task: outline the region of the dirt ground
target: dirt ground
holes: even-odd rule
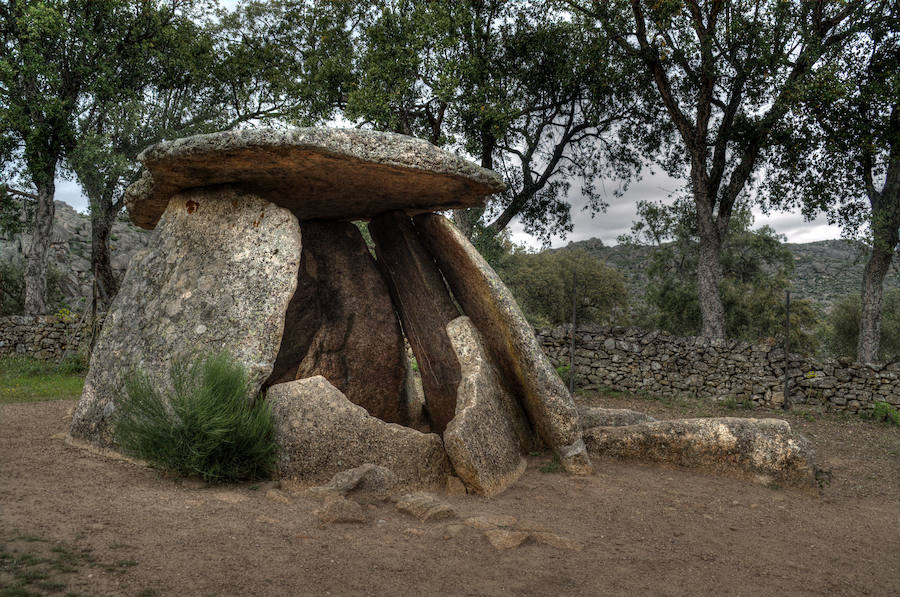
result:
[[[385,502],[368,508],[366,523],[324,525],[315,517],[316,501],[276,490],[277,483],[213,487],[166,477],[143,466],[95,455],[68,445],[61,439],[73,401],[0,405],[0,595],[402,595],[425,594],[474,595],[781,595],[896,595],[900,586],[900,429],[848,417],[811,413],[792,414],[786,418],[816,445],[820,463],[832,469],[833,481],[820,492],[762,487],[743,481],[661,466],[600,460],[592,477],[574,478],[550,470],[548,454],[531,457],[527,471],[515,486],[497,498],[440,495],[459,512],[456,520],[422,523]],[[570,549],[528,541],[516,549],[496,550],[481,531],[462,524],[469,517],[489,515],[515,516],[505,526],[544,529],[566,539]],[[582,399],[603,406],[638,408],[662,418],[723,414],[758,417],[764,413],[721,411],[700,404],[651,402],[625,398]]]

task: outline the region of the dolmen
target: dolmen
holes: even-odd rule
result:
[[[591,471],[574,402],[543,352],[508,289],[451,221],[435,212],[478,206],[505,187],[498,175],[417,138],[373,131],[307,128],[241,130],[194,136],[150,146],[139,157],[145,172],[126,192],[127,211],[135,224],[154,231],[147,248],[134,256],[93,351],[84,389],[69,428],[72,439],[114,450],[110,422],[129,372],[139,370],[164,389],[172,361],[187,355],[228,352],[248,369],[255,389],[264,391],[276,423],[281,475],[312,483],[326,481],[341,471],[369,463],[393,470],[401,485],[423,489],[444,487],[453,474],[472,492],[492,496],[513,484],[525,468],[525,454],[544,445],[556,452],[567,472],[586,475]],[[416,398],[407,343],[420,373],[424,404]],[[356,224],[366,220],[375,255]]]

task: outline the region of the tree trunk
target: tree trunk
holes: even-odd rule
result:
[[[45,176],[45,183],[37,185],[38,197],[35,211],[31,250],[26,263],[25,272],[25,298],[24,303],[25,313],[29,315],[38,315],[45,314],[47,310],[47,286],[48,252],[51,239],[55,212],[54,198],[55,192],[55,184],[53,175]]]
[[[857,352],[857,360],[862,363],[875,363],[879,361],[880,353],[881,312],[883,292],[883,281],[889,269],[893,254],[893,250],[888,251],[876,241],[869,260],[865,267],[862,286],[860,323]]]
[[[107,311],[118,290],[118,284],[111,265],[109,251],[109,241],[112,225],[115,220],[117,210],[113,207],[111,202],[92,201],[91,217],[92,223],[92,235],[91,256],[92,270],[94,277],[94,299],[97,303],[97,308],[102,311]]]
[[[872,213],[873,246],[871,256],[865,267],[862,286],[860,324],[857,351],[857,361],[864,363],[877,363],[880,358],[881,311],[883,292],[883,281],[890,267],[895,249],[900,243],[900,152],[894,147],[891,152],[893,156],[887,171],[884,185],[880,193],[871,193]]]
[[[719,291],[719,283],[722,277],[722,268],[720,260],[721,244],[719,240],[711,235],[701,233],[699,256],[697,270],[698,297],[702,320],[701,335],[708,338],[725,338],[725,324],[724,309]]]

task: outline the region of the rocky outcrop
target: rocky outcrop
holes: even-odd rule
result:
[[[502,385],[501,379],[488,358],[482,339],[468,317],[459,317],[448,324],[447,332],[460,363],[462,377],[458,391],[455,416],[444,432],[444,445],[451,463],[456,473],[470,490],[485,496],[492,496],[501,492],[518,479],[527,467],[522,451],[532,443],[530,428],[521,407]]]
[[[123,398],[124,379],[133,371],[140,371],[161,388],[169,387],[170,366],[175,359],[226,351],[249,371],[252,388],[258,390],[271,372],[282,336],[285,310],[295,288],[301,247],[298,221],[291,213],[258,197],[230,189],[197,189],[174,196],[147,248],[134,257],[119,294],[113,302],[91,358],[90,369],[70,427],[71,436],[102,447],[111,445],[109,422],[117,402]]]
[[[427,412],[432,431],[442,434],[448,423],[455,416],[457,391],[460,380],[460,367],[447,334],[447,324],[460,315],[432,258],[421,245],[410,218],[403,212],[389,212],[374,218],[368,227],[374,241],[377,258],[387,276],[388,283],[407,338],[415,355],[421,375]]]
[[[289,209],[301,220],[326,219],[367,219],[383,212],[400,209],[411,213],[426,212],[481,205],[484,196],[506,188],[500,176],[423,140],[403,135],[355,129],[297,128],[293,129],[248,129],[201,135],[159,143],[146,149],[137,157],[146,167],[144,178],[129,189],[126,198],[129,214],[137,226],[152,229],[163,212],[170,197],[182,189],[223,184],[238,185]]]
[[[324,482],[332,478],[337,473],[366,464],[375,464],[391,470],[396,475],[399,488],[434,489],[445,487],[449,466],[439,435],[422,433],[400,425],[387,423],[367,414],[365,409],[352,403],[323,377],[316,377],[275,385],[268,389],[267,394],[276,428],[276,438],[279,448],[279,466],[282,477]]]
[[[531,422],[541,439],[558,453],[566,471],[586,475],[592,469],[582,441],[577,411],[570,395],[542,350],[509,290],[472,245],[446,218],[436,214],[422,214],[415,218],[416,227],[424,243],[436,260],[456,299],[483,336],[514,394],[521,400]]]
[[[620,427],[595,427],[584,432],[585,443],[592,455],[600,455],[632,460],[659,462],[752,478],[760,482],[812,486],[815,480],[814,453],[809,443],[802,435],[794,433],[786,421],[773,419],[710,418],[660,421]]]
[[[365,408],[370,414],[388,422],[406,424],[408,417],[405,395],[406,361],[405,343],[388,289],[357,227],[350,223],[331,221],[301,222],[303,246],[297,289],[286,316],[284,337],[270,384],[322,375],[352,402]]]

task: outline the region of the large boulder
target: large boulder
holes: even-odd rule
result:
[[[433,432],[441,434],[456,412],[457,389],[460,379],[460,366],[445,328],[459,313],[432,258],[420,243],[411,219],[404,212],[387,212],[370,221],[368,228],[373,239],[378,260],[386,274],[390,289],[405,332],[420,369],[428,418]]]
[[[585,442],[591,454],[644,461],[661,462],[751,478],[764,483],[775,482],[794,485],[812,485],[815,479],[814,452],[808,441],[802,435],[794,433],[787,422],[779,419],[709,418],[659,421],[619,427],[597,427],[584,431]]]
[[[505,189],[500,176],[423,140],[399,134],[353,129],[301,128],[285,129],[258,128],[199,135],[160,143],[147,148],[138,157],[145,167],[144,176],[127,190],[126,201],[132,221],[142,228],[153,228],[165,209],[170,197],[182,189],[225,184],[238,185],[292,211],[301,220],[324,219],[367,219],[385,211],[400,210],[415,213],[481,205],[484,196]]]
[[[378,465],[391,470],[397,477],[399,487],[418,489],[437,489],[445,486],[449,465],[440,437],[434,434],[426,434],[370,416],[363,408],[352,403],[322,376],[274,385],[268,389],[266,398],[271,406],[280,458],[279,467],[282,477],[299,479],[304,482],[326,482],[337,473],[366,464]]]
[[[256,196],[228,188],[188,190],[172,198],[146,249],[135,254],[119,292],[112,304],[94,350],[82,394],[70,426],[71,436],[105,448],[112,444],[109,420],[123,394],[124,377],[139,369],[161,388],[168,388],[171,361],[226,350],[248,369],[254,389],[258,389],[270,374],[281,341],[285,310],[295,290],[301,250],[300,224],[290,212]]]
[[[458,390],[455,416],[444,431],[444,446],[455,472],[472,491],[490,497],[501,492],[518,479],[527,467],[523,454],[523,444],[530,444],[530,429],[522,408],[503,386],[495,369],[489,360],[481,337],[468,317],[463,316],[452,321],[446,328],[460,364],[462,377]]]
[[[365,408],[370,414],[388,422],[405,424],[408,418],[405,380],[407,373],[405,343],[386,283],[375,263],[358,228],[352,223],[333,221],[301,222],[303,248],[296,292],[288,309],[282,345],[269,383],[273,384],[322,375],[352,402]]]
[[[521,401],[540,438],[559,454],[563,466],[571,473],[589,474],[591,467],[582,439],[577,410],[571,397],[537,341],[534,332],[523,316],[512,294],[474,247],[446,218],[436,214],[421,214],[414,219],[420,237],[435,259],[455,298],[483,336],[508,384]]]

